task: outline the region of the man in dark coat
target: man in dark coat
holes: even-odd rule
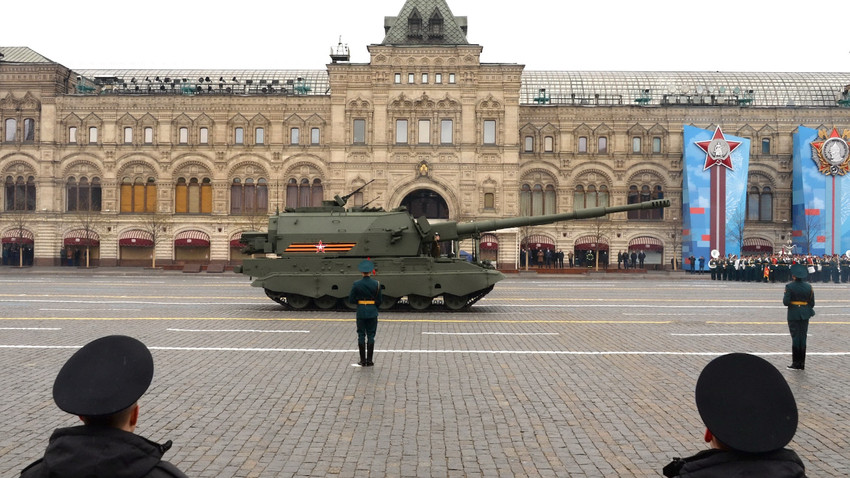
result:
[[[766,360],[750,354],[732,353],[715,358],[703,369],[696,383],[695,400],[700,416],[706,426],[705,439],[711,448],[686,458],[676,458],[662,469],[664,476],[689,478],[740,477],[805,478],[805,466],[797,454],[785,447],[794,436],[798,422],[798,411],[792,391],[779,371]]]
[[[107,336],[89,343],[72,355],[59,372],[53,387],[53,398],[59,409],[80,417],[83,426],[57,429],[51,436],[44,456],[22,471],[21,478],[74,477],[156,478],[186,478],[174,465],[160,459],[171,446],[171,440],[161,445],[134,434],[139,416],[138,401],[150,385],[153,375],[153,359],[146,346],[134,338],[123,336]]]
[[[358,264],[358,269],[362,274],[362,278],[353,283],[349,296],[349,304],[356,304],[356,326],[360,361],[357,365],[368,367],[374,365],[373,360],[374,346],[378,320],[378,309],[382,301],[381,284],[370,276],[375,270],[374,262],[365,259]]]
[[[811,284],[805,282],[808,272],[806,267],[801,264],[796,264],[791,267],[791,273],[794,279],[786,285],[782,303],[787,307],[787,320],[792,340],[792,364],[788,366],[789,369],[804,370],[805,364],[807,332],[810,318],[815,315],[813,308],[816,304]]]

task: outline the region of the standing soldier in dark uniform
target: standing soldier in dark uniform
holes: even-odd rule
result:
[[[810,318],[815,315],[814,309],[815,301],[812,286],[804,280],[808,275],[807,268],[801,264],[795,264],[791,269],[791,274],[795,279],[786,285],[782,303],[788,307],[787,314],[787,320],[792,340],[792,364],[786,367],[790,369],[804,370],[805,365],[806,345],[807,332]]]
[[[845,254],[840,257],[839,267],[840,269],[840,281],[845,284],[850,278],[850,256],[847,255],[849,254]]]
[[[358,265],[358,269],[362,274],[362,278],[353,283],[349,296],[349,303],[356,304],[356,325],[360,362],[356,365],[365,366],[373,366],[373,357],[375,337],[378,321],[378,308],[381,304],[382,296],[380,283],[370,276],[375,268],[373,261],[365,260]]]
[[[126,477],[149,478],[187,478],[184,474],[169,462],[162,460],[163,454],[171,448],[171,440],[159,445],[134,433],[139,419],[139,400],[152,382],[154,367],[152,355],[143,343],[131,337],[114,335],[96,339],[75,352],[61,368],[53,385],[53,399],[61,410],[79,417],[83,424],[79,426],[55,429],[43,457],[22,471],[21,478],[62,477]]]
[[[827,283],[832,279],[832,274],[831,261],[829,255],[825,255],[821,257],[821,273],[820,275],[821,281]]]

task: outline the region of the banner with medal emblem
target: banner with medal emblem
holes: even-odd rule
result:
[[[721,257],[730,254],[741,255],[742,230],[746,216],[746,192],[748,175],[750,140],[724,134],[720,126],[712,131],[684,125],[683,212],[682,252],[683,260],[691,255],[695,257],[711,257],[711,250],[718,250]]]
[[[848,143],[850,131],[836,128],[818,130],[800,126],[793,137],[792,240],[797,253],[817,255],[830,254],[841,254],[850,248],[850,181],[850,147]]]

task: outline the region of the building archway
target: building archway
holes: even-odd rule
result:
[[[581,267],[595,267],[597,262],[596,255],[599,254],[598,263],[599,267],[607,268],[609,257],[609,245],[606,237],[599,237],[595,235],[581,236],[576,240],[574,245],[575,265]]]
[[[22,228],[15,228],[7,231],[2,235],[2,265],[21,266],[32,266],[34,258],[34,235],[30,230]]]
[[[742,247],[742,256],[772,254],[774,249],[772,243],[766,239],[755,237],[749,237],[744,239]]]
[[[232,235],[229,242],[230,252],[230,258],[231,264],[241,264],[244,259],[249,259],[253,256],[242,252],[246,245],[241,242],[241,238],[244,231],[239,231]]]
[[[120,233],[118,237],[119,251],[119,265],[124,266],[152,266],[153,260],[152,256],[155,246],[154,239],[151,233],[140,229],[131,229]]]
[[[174,260],[183,263],[208,263],[210,256],[210,237],[207,233],[197,230],[187,230],[177,234],[174,239]]]
[[[628,248],[629,259],[631,262],[631,253],[635,252],[639,264],[642,263],[642,268],[663,268],[663,262],[664,246],[662,240],[649,236],[641,236],[633,238],[629,241]],[[642,252],[644,256],[643,261],[639,260]],[[636,265],[630,264],[631,269]]]
[[[63,241],[63,248],[62,252],[65,259],[64,264],[69,266],[96,267],[99,265],[100,245],[100,237],[95,231],[83,229],[76,229],[65,234]]]
[[[494,234],[488,233],[481,236],[479,243],[480,256],[479,260],[488,260],[495,263],[498,259],[499,244],[498,237]]]
[[[542,234],[533,234],[522,239],[520,246],[520,267],[524,268],[527,262],[529,267],[551,267],[555,249],[555,244],[553,239],[546,235]],[[549,260],[547,264],[547,257]]]
[[[415,218],[424,216],[430,219],[441,219],[445,220],[449,219],[449,211],[448,204],[442,196],[433,190],[425,189],[417,189],[406,195],[402,200],[400,205],[406,207],[411,216]]]

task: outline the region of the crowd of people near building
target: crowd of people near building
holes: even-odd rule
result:
[[[711,280],[750,282],[787,282],[791,280],[790,268],[796,264],[802,264],[808,269],[808,282],[822,282],[845,283],[850,282],[850,256],[837,254],[820,256],[810,255],[774,254],[751,255],[740,257],[736,255],[730,254],[724,257],[711,258],[706,262],[704,257],[695,258],[693,255],[688,258],[688,272],[694,274],[710,274]]]
[[[577,250],[573,252],[565,253],[560,249],[556,250],[549,248],[532,248],[527,250],[523,245],[520,251],[519,263],[521,268],[525,268],[527,261],[528,267],[557,269],[562,268],[592,268],[597,266],[597,250]],[[617,269],[645,269],[646,254],[642,251],[632,250],[630,251],[622,251],[617,254]],[[608,250],[599,250],[598,266],[606,270],[609,265]]]
[[[564,268],[566,258],[568,267],[573,267],[574,261],[574,256],[572,252],[567,255],[560,249],[556,250],[549,248],[535,248],[527,249],[523,246],[520,253],[520,267],[524,268],[527,262],[529,267],[544,268]]]

